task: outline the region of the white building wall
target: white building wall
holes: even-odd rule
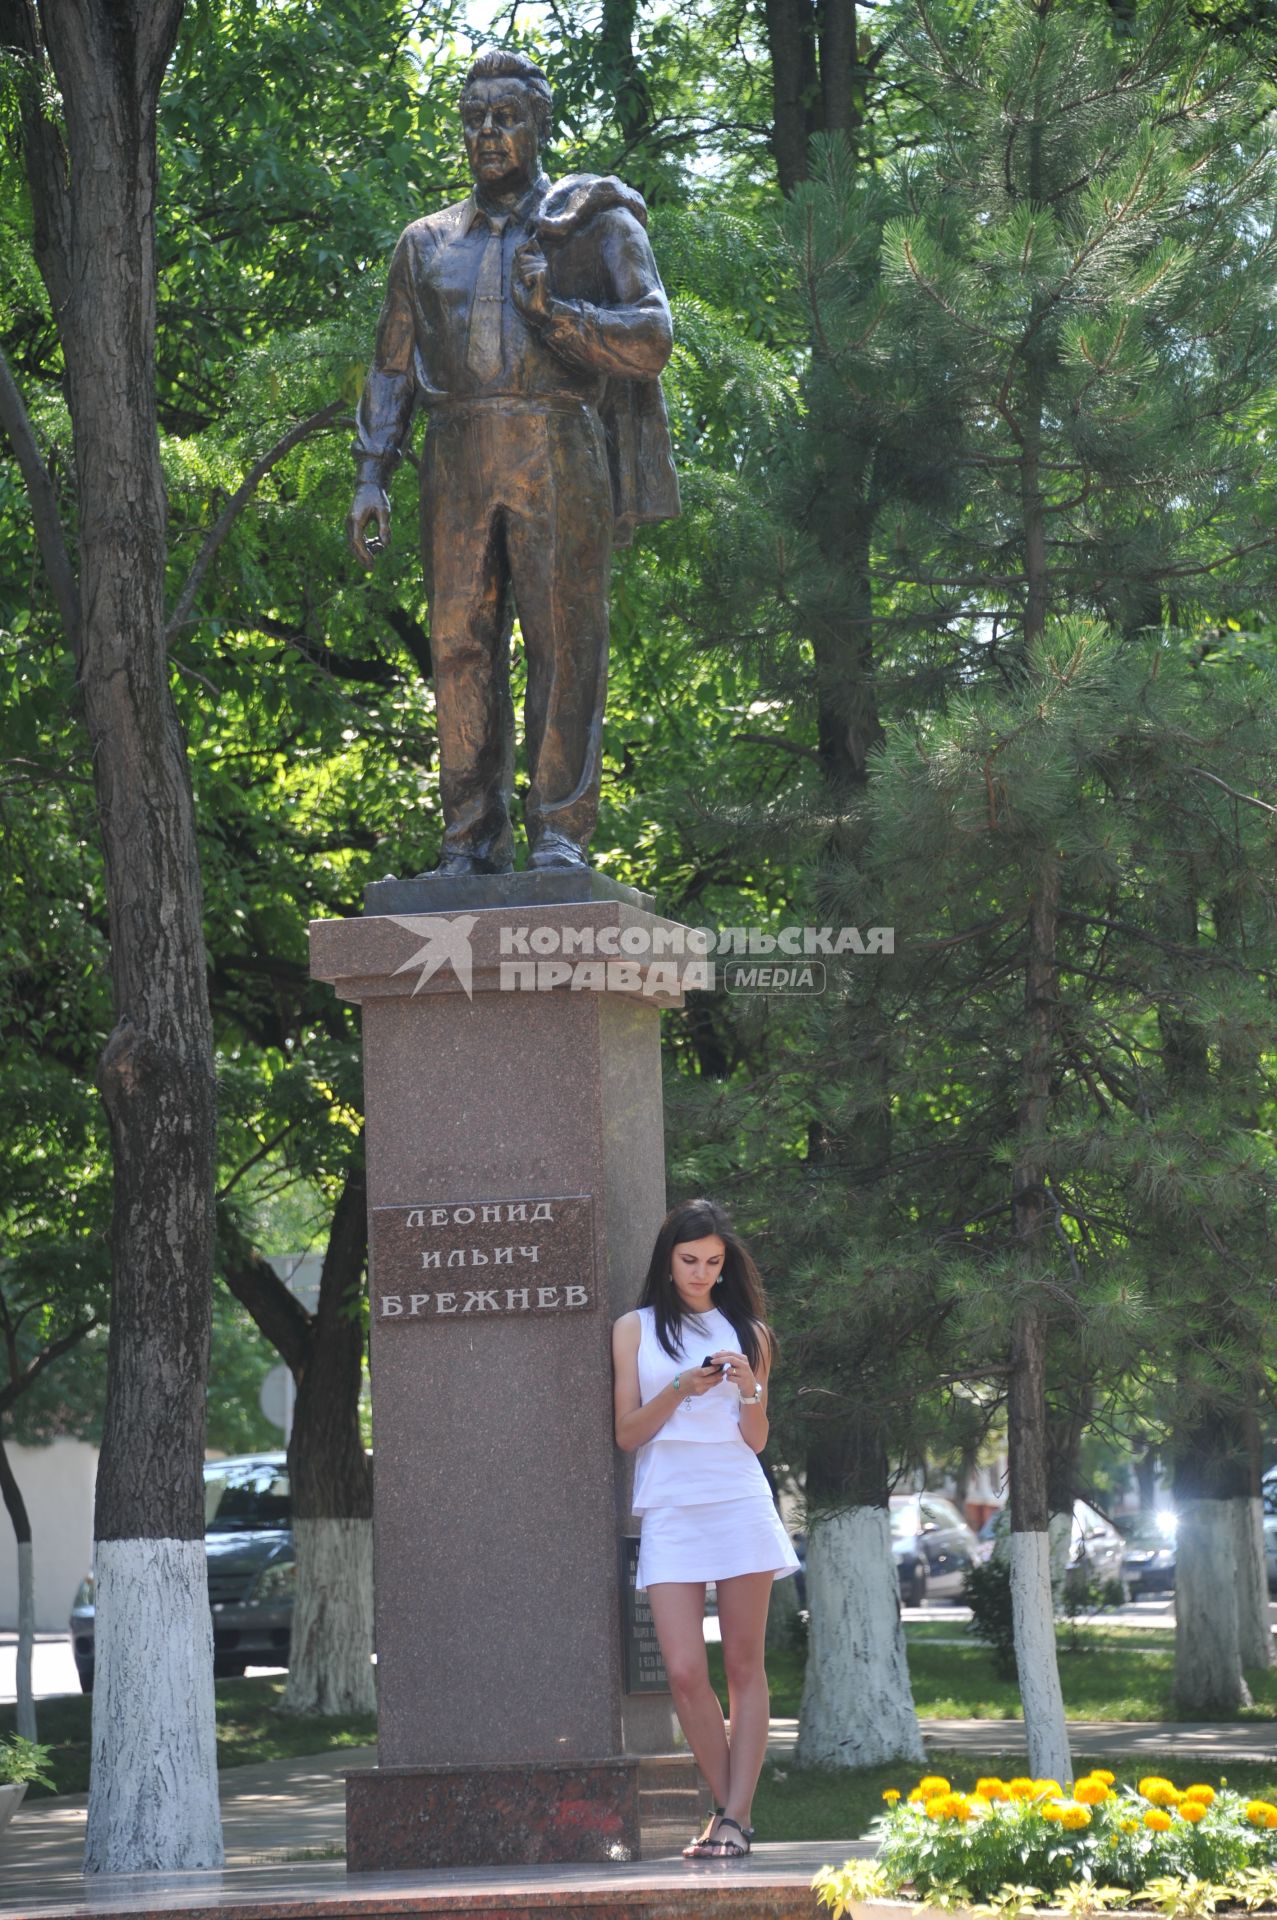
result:
[[[46,1446],[30,1448],[8,1444],[6,1450],[28,1509],[32,1531],[37,1631],[66,1631],[73,1595],[92,1565],[94,1492],[99,1451],[89,1443],[61,1437]],[[17,1552],[12,1527],[5,1509],[0,1504],[0,1630],[16,1631],[18,1620]]]

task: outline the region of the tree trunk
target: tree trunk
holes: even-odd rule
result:
[[[303,1713],[363,1713],[375,1711],[372,1596],[371,1481],[358,1421],[364,1336],[360,1292],[367,1247],[366,1182],[361,1166],[349,1172],[333,1216],[315,1313],[310,1315],[268,1263],[248,1247],[229,1220],[223,1222],[222,1268],[226,1282],[292,1371],[297,1387],[289,1460],[297,1575],[285,1710]]]
[[[1056,1653],[1051,1583],[1045,1378],[1047,1317],[1040,1282],[1049,1204],[1040,1159],[1041,1139],[1048,1125],[1057,993],[1055,950],[1060,880],[1058,858],[1048,853],[1029,912],[1025,991],[1028,1038],[1024,1056],[1016,1158],[1012,1178],[1012,1219],[1018,1249],[1020,1299],[1013,1328],[1008,1409],[1008,1445],[1011,1518],[1010,1565],[1015,1648],[1031,1773],[1064,1781],[1073,1775]]]
[[[74,442],[79,536],[80,672],[105,862],[116,1022],[99,1065],[113,1148],[112,1305],[106,1405],[96,1504],[97,1624],[86,1872],[215,1867],[222,1859],[215,1762],[211,1635],[203,1543],[202,1466],[212,1263],[215,1126],[212,1034],[204,970],[201,892],[188,768],[171,693],[165,643],[166,506],[156,427],[154,378],[156,102],[181,15],[181,0],[62,0],[39,13],[61,99],[66,147],[64,172],[47,165],[59,131],[28,98],[23,120],[41,258],[62,341]],[[33,36],[34,12],[5,1],[2,22],[11,45]]]
[[[1187,1429],[1176,1434],[1175,1502],[1179,1515],[1176,1545],[1176,1623],[1174,1696],[1177,1715],[1190,1720],[1231,1715],[1252,1701],[1243,1675],[1239,1627],[1236,1502],[1247,1492],[1246,1446],[1236,1418],[1212,1408],[1200,1414]]]
[[[806,1570],[810,1619],[808,1655],[800,1710],[796,1765],[853,1769],[899,1761],[922,1761],[924,1751],[911,1691],[887,1507],[863,1506],[815,1517],[809,1525]]]
[[[773,1580],[765,1632],[765,1646],[768,1651],[791,1650],[802,1631],[796,1582],[793,1578]]]
[[[3,1441],[0,1436],[0,1493],[13,1528],[17,1551],[18,1573],[18,1641],[16,1655],[16,1730],[19,1736],[34,1742],[38,1738],[32,1679],[32,1663],[35,1627],[33,1550],[29,1514]]]
[[[288,1680],[282,1705],[287,1712],[326,1714],[372,1713],[376,1706],[373,1669],[372,1488],[358,1417],[364,1338],[360,1291],[367,1251],[367,1194],[362,1166],[349,1173],[332,1222],[307,1362],[298,1379],[289,1461],[298,1570]]]
[[[765,21],[773,84],[773,120],[771,141],[781,192],[787,195],[808,176],[808,145],[820,122],[816,15],[811,0],[765,0]]]
[[[1229,1501],[1234,1529],[1234,1545],[1237,1574],[1238,1642],[1242,1670],[1267,1669],[1273,1665],[1272,1632],[1263,1539],[1263,1503],[1259,1495],[1244,1495]]]
[[[797,1764],[855,1768],[898,1760],[921,1760],[923,1751],[909,1677],[889,1519],[887,1459],[873,1415],[862,1421],[851,1418],[818,1438],[808,1452],[806,1487],[809,1509],[806,1579],[809,1614],[808,1646],[796,1755]]]

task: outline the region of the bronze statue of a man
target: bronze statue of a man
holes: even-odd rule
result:
[[[552,186],[538,165],[552,99],[542,70],[521,54],[492,50],[473,62],[460,99],[473,191],[466,200],[408,226],[395,249],[372,364],[360,403],[356,444],[358,484],[347,526],[352,549],[371,566],[370,524],[383,544],[389,535],[388,475],[401,456],[417,406],[429,416],[421,470],[422,536],[435,684],[444,829],[437,874],[506,873],[512,870],[513,711],[508,683],[513,598],[527,654],[525,733],[529,781],[524,808],[532,868],[584,868],[598,805],[607,666],[610,557],[638,522],[674,517],[680,507],[659,377],[672,349],[671,315],[646,235],[646,210],[639,195],[614,178],[575,174]]]

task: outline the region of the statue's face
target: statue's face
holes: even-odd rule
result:
[[[462,96],[461,117],[470,169],[477,184],[492,191],[513,191],[530,184],[537,174],[539,146],[530,93],[520,81],[512,78],[492,78],[473,81]]]

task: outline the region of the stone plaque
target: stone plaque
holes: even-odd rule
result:
[[[656,1634],[646,1591],[640,1592],[636,1588],[639,1542],[638,1536],[625,1536],[622,1541],[623,1649],[624,1691],[628,1694],[668,1693],[670,1689]]]
[[[596,1303],[592,1198],[579,1195],[494,1200],[478,1199],[371,1208],[371,1294],[373,1318],[384,1326],[496,1316],[589,1311]]]

